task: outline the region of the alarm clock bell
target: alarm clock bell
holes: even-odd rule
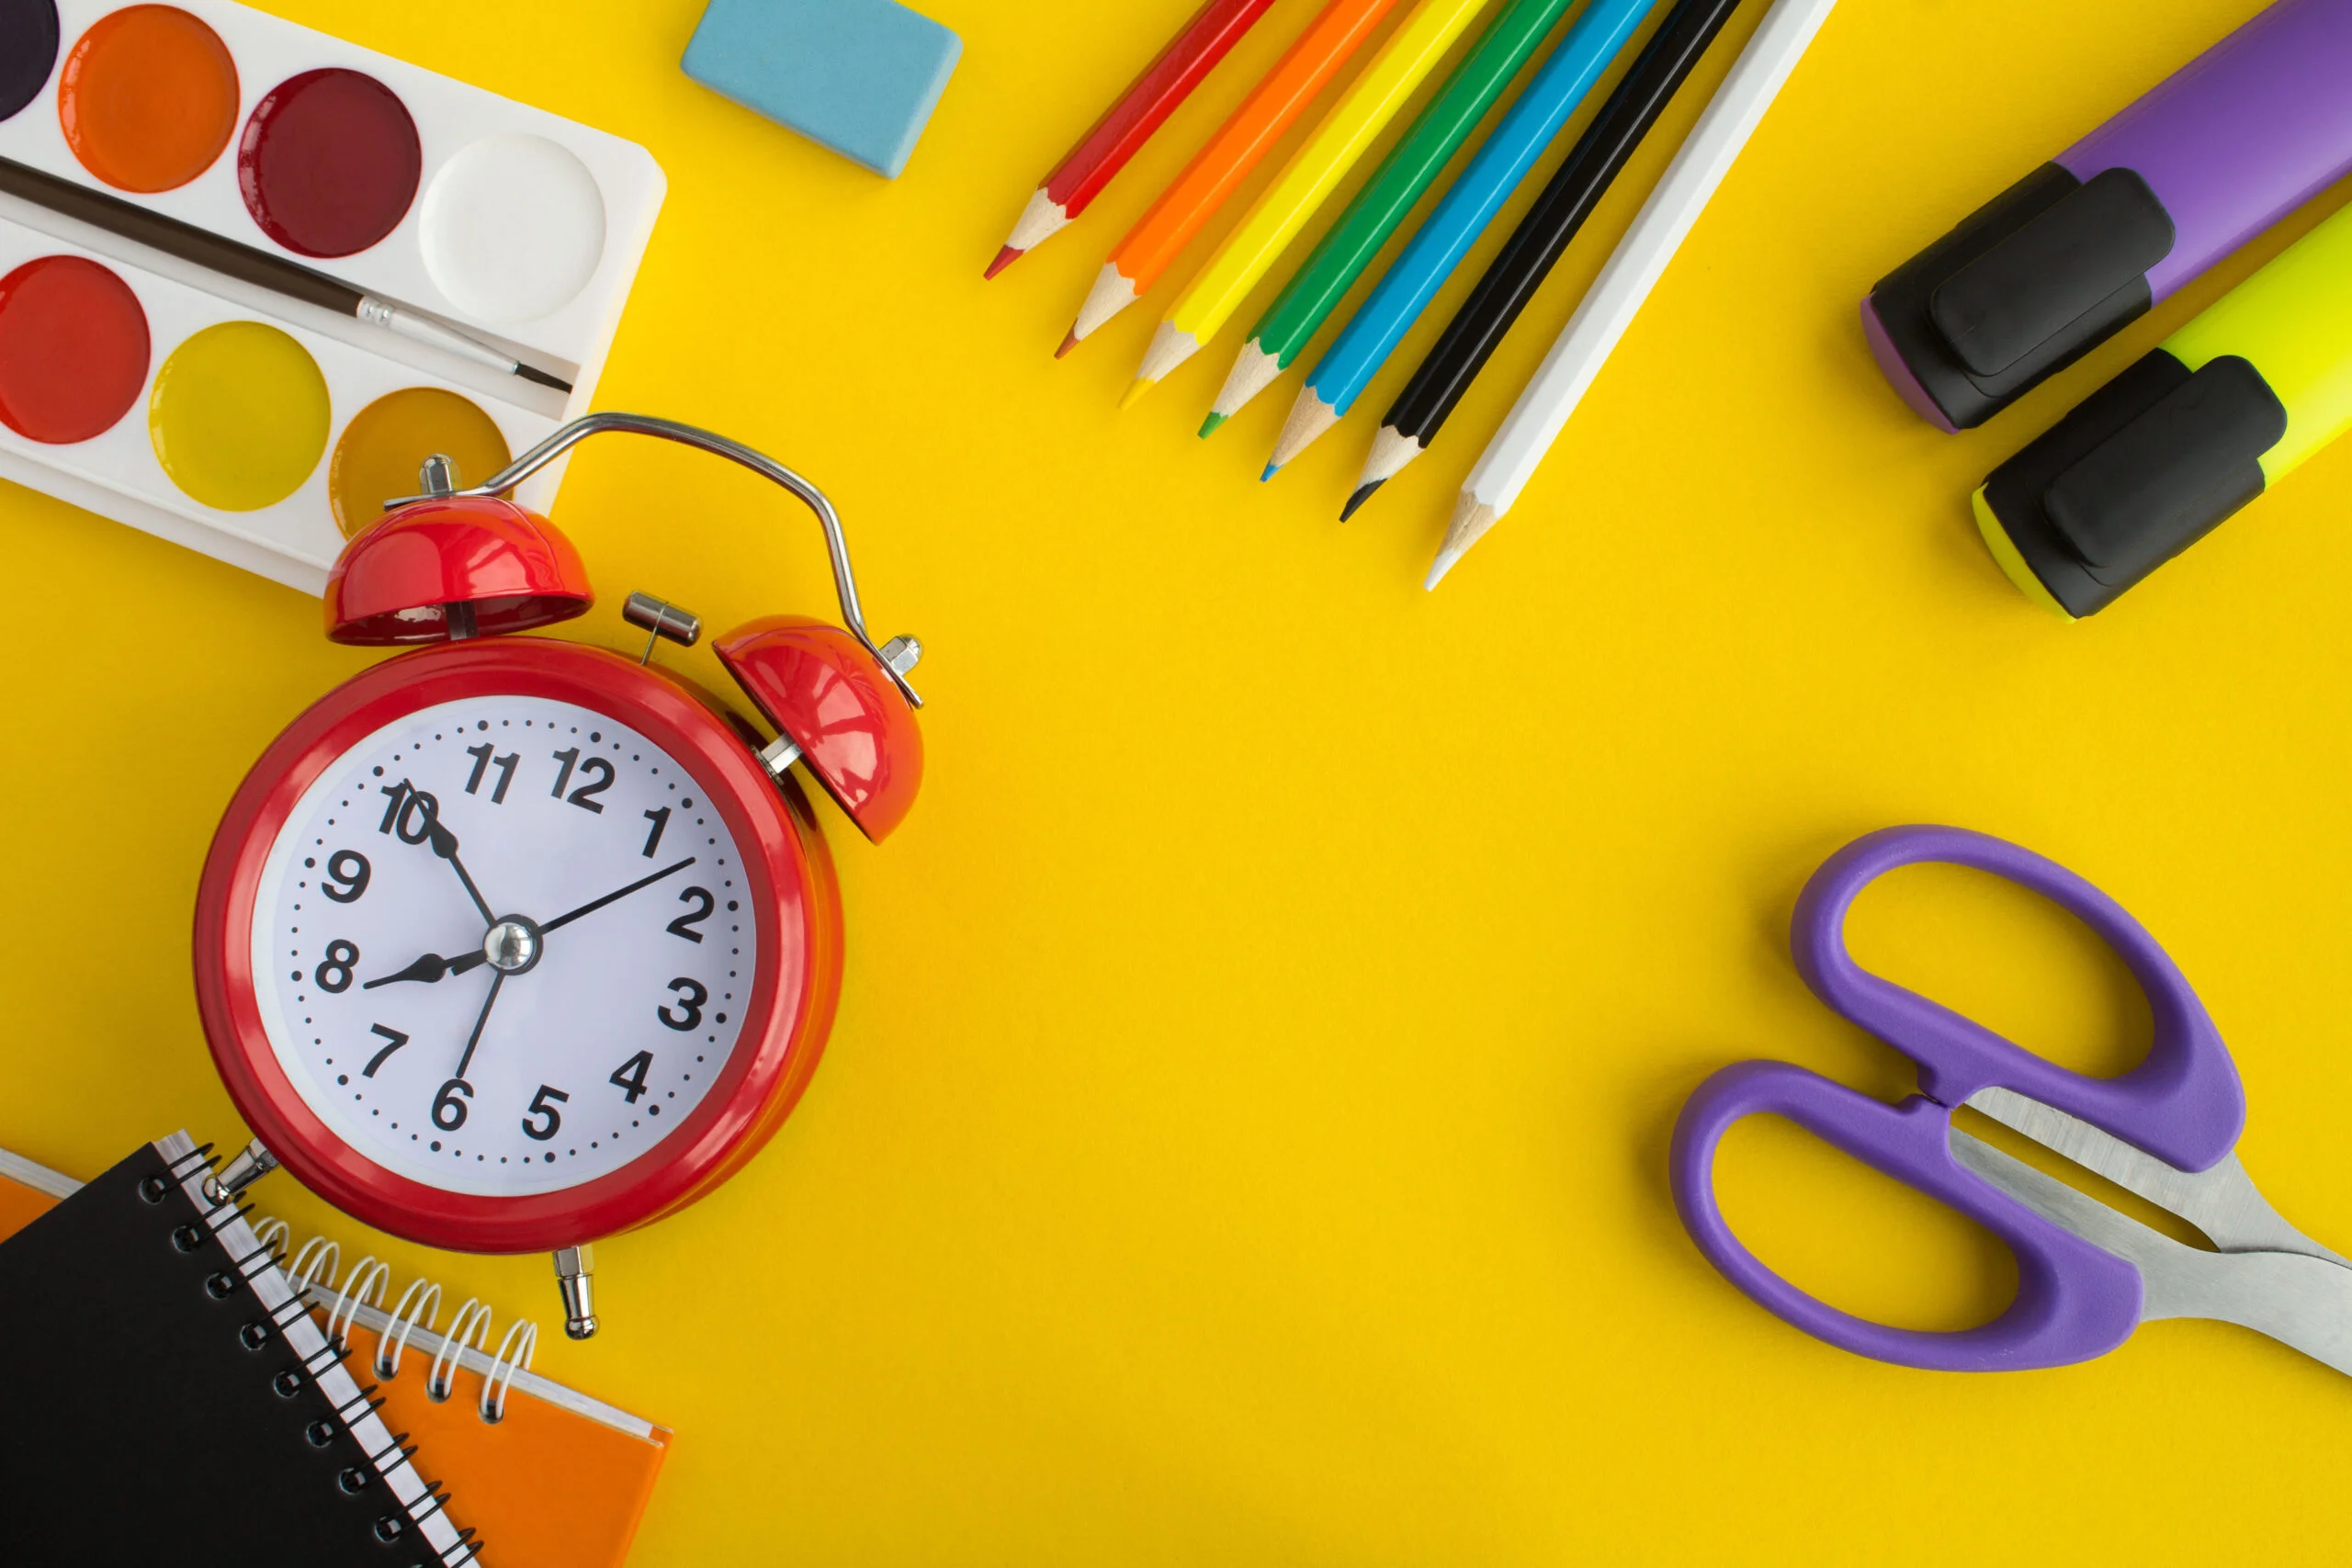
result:
[[[748,623],[718,637],[714,650],[760,713],[781,733],[761,756],[777,777],[799,761],[870,840],[879,843],[905,818],[919,789],[924,752],[912,711],[922,705],[906,678],[922,654],[919,640],[901,635],[877,647],[865,629],[842,530],[831,504],[813,485],[757,452],[708,432],[646,416],[600,412],[569,424],[486,482],[460,491],[447,458],[431,457],[421,471],[424,494],[390,502],[387,514],[350,541],[331,572],[324,597],[327,634],[334,641],[361,647],[429,644],[529,630],[579,616],[595,598],[577,551],[550,521],[505,499],[503,492],[589,435],[607,432],[651,434],[726,457],[780,483],[808,504],[825,529],[845,628],[808,617],[776,615]],[[660,637],[691,646],[700,638],[700,620],[647,594],[632,593],[623,617],[650,633],[647,658]]]

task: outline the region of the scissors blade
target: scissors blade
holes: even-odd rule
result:
[[[2352,1374],[2352,1270],[2299,1252],[2210,1253],[2184,1246],[1956,1128],[1950,1134],[1951,1150],[1960,1163],[2030,1209],[2093,1245],[2132,1263],[2144,1281],[2142,1319],[2201,1318],[2238,1324],[2281,1342],[2342,1372]]]
[[[2300,1254],[2351,1269],[2352,1263],[2308,1237],[2283,1219],[2255,1187],[2233,1151],[2205,1172],[2185,1172],[2068,1113],[2006,1089],[1995,1087],[1979,1090],[1965,1102],[1982,1113],[2190,1223],[2227,1253],[2276,1252]]]

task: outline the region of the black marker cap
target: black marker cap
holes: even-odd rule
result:
[[[2193,373],[2161,348],[2144,355],[1991,475],[1981,499],[2028,568],[2069,615],[2083,617],[2104,607],[2261,493],[2266,480],[2258,460],[2286,433],[2288,412],[2254,366],[2240,355],[2218,356]]]
[[[2108,169],[2085,183],[2053,162],[2028,175],[1878,284],[1864,305],[1865,323],[1883,367],[1920,413],[1953,429],[1973,428],[2150,309],[2147,273],[2172,250],[2174,222],[2142,176],[2125,168]]]

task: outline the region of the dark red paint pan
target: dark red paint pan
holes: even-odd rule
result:
[[[300,254],[316,257],[345,257],[376,245],[397,227],[415,197],[421,175],[421,148],[414,122],[400,97],[375,78],[348,69],[328,68],[301,73],[280,84],[262,98],[246,123],[238,153],[239,184],[246,205],[256,223],[279,244]]]

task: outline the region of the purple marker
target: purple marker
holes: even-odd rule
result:
[[[2352,0],[2279,0],[2088,136],[2009,188],[1878,284],[1860,308],[1865,334],[1886,378],[1917,412],[1947,432],[1975,426],[2106,339],[2352,168]]]

